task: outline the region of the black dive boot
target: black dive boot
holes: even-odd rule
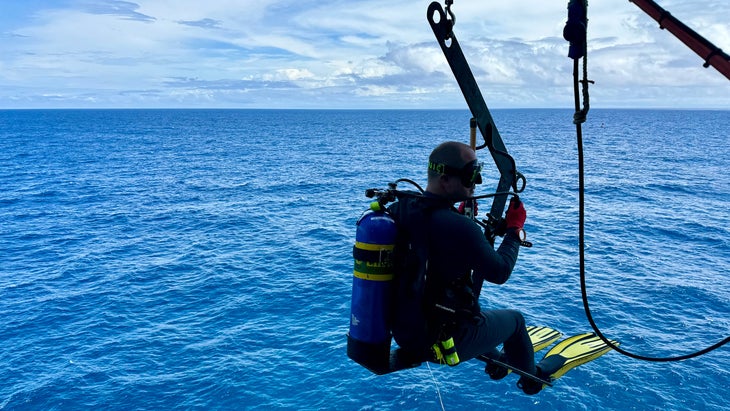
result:
[[[543,383],[537,381],[533,379],[523,376],[517,381],[517,386],[521,389],[528,395],[534,395],[540,392],[544,388]],[[538,378],[543,379],[549,381],[549,376],[544,376],[539,366],[536,366],[536,370],[535,374]]]
[[[485,368],[485,372],[489,375],[492,380],[499,380],[504,378],[509,374],[509,370],[506,368],[495,363],[490,361],[486,364]],[[496,351],[484,355],[487,357],[494,359],[504,363],[506,362],[506,356],[503,352],[494,350]]]

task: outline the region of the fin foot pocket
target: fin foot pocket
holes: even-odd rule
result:
[[[534,395],[540,392],[546,385],[532,378],[522,376],[517,383],[518,388],[522,389],[523,392],[528,395]],[[551,380],[550,377],[545,376],[538,366],[536,369],[536,377],[549,381]]]
[[[543,326],[531,326],[526,327],[535,352],[542,350],[558,339],[562,334],[558,331],[552,328]],[[489,375],[492,380],[499,380],[504,378],[512,372],[512,370],[503,366],[497,364],[492,360],[496,360],[503,363],[508,363],[507,358],[503,351],[494,350],[494,352],[487,353],[483,355],[483,359],[486,363],[485,369],[485,373]]]
[[[504,378],[509,374],[511,370],[502,366],[498,365],[492,361],[488,361],[485,367],[485,372],[489,375],[492,380],[500,380]],[[501,362],[505,362],[506,359],[504,354],[500,354],[496,359]]]

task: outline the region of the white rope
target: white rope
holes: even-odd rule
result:
[[[427,366],[436,390],[438,396],[442,411],[445,411],[445,409],[440,391],[439,387],[435,378],[432,370],[428,361],[426,361]]]

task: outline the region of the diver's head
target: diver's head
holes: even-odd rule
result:
[[[427,191],[454,201],[461,201],[473,195],[476,184],[481,184],[481,165],[478,161],[475,153],[470,146],[459,142],[451,141],[440,144],[429,155]]]

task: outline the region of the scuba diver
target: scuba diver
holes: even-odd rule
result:
[[[478,301],[484,280],[496,284],[503,284],[508,280],[516,263],[520,246],[520,234],[526,218],[525,206],[516,196],[511,199],[506,215],[506,232],[499,248],[495,251],[478,224],[460,213],[453,205],[473,197],[476,184],[481,184],[481,165],[477,160],[475,151],[468,145],[450,140],[437,146],[429,156],[428,179],[425,194],[391,204],[389,210],[406,234],[425,259],[423,266],[425,281],[422,306],[407,294],[409,290],[396,286],[394,301],[396,314],[392,326],[393,337],[400,347],[419,357],[435,362],[433,350],[434,342],[441,351],[455,351],[458,355],[456,362],[483,356],[491,357],[534,375],[540,375],[534,361],[534,351],[523,316],[519,311],[510,309],[482,310]],[[527,394],[536,394],[543,385],[523,377],[518,384]],[[488,365],[486,371],[494,380],[508,375],[508,370],[497,365]],[[419,329],[417,319],[421,307],[426,326]],[[437,344],[449,340],[449,346]],[[501,343],[504,349],[496,350]]]

